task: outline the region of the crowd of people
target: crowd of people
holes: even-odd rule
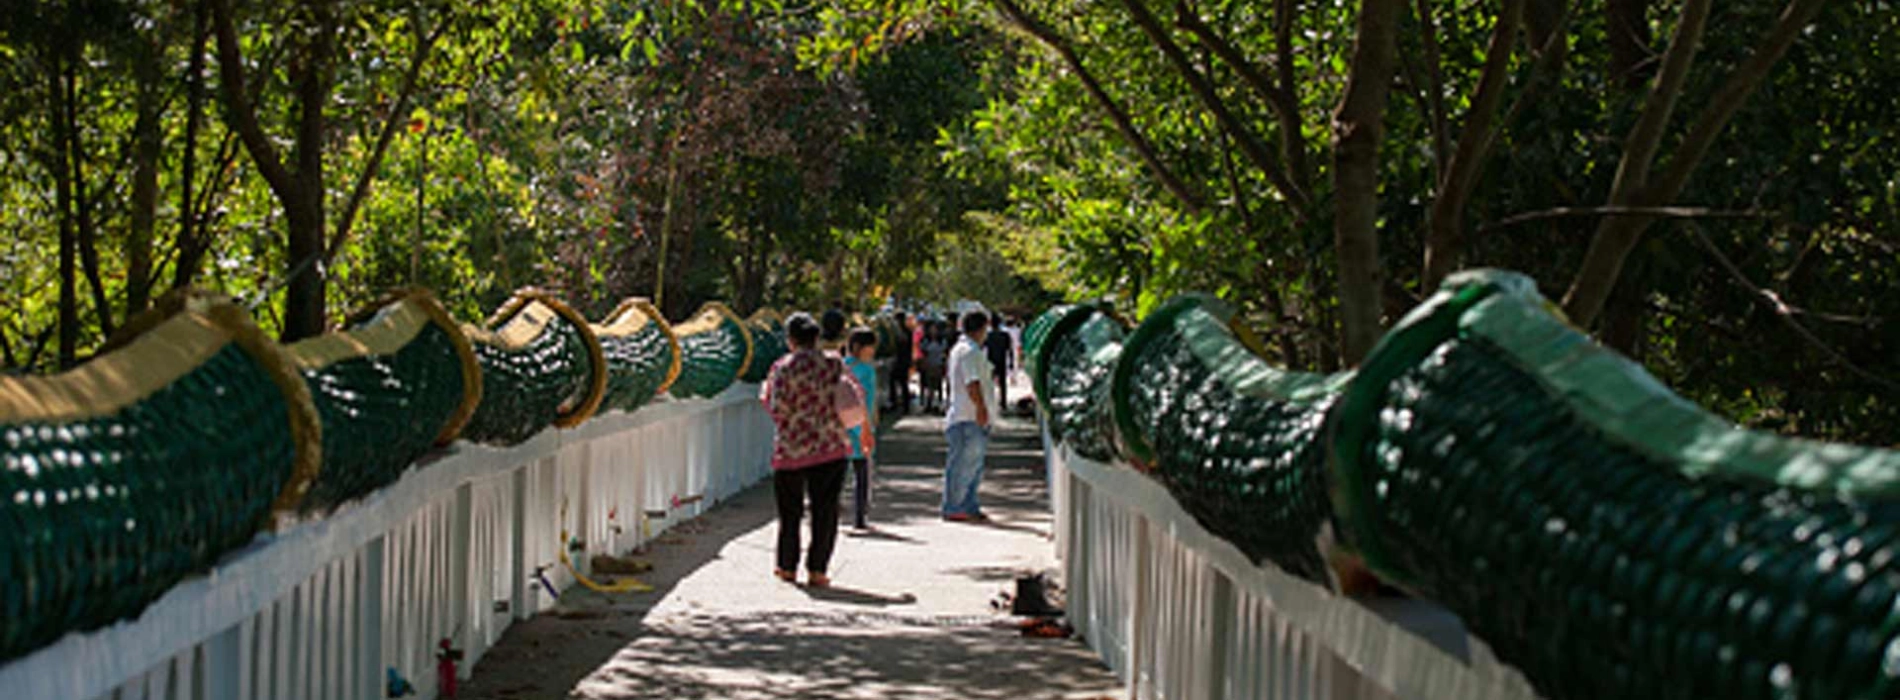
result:
[[[838,532],[842,491],[848,474],[853,483],[852,526],[868,530],[879,410],[884,405],[901,416],[914,408],[943,417],[947,451],[940,516],[947,522],[980,522],[989,519],[980,507],[979,494],[993,418],[1007,412],[1009,378],[1021,367],[1021,327],[1017,320],[979,311],[934,318],[894,315],[909,334],[900,334],[885,390],[881,393],[874,363],[878,336],[867,328],[847,329],[848,318],[836,307],[816,319],[804,312],[791,316],[785,325],[790,352],[773,365],[760,391],[775,427],[772,463],[779,524],[774,576],[795,583],[802,553],[809,587],[829,586],[828,567]],[[810,549],[802,552],[800,526],[808,507],[812,518]]]
[[[898,320],[910,330],[909,337],[901,340],[889,379],[892,401],[887,405],[901,414],[909,412],[914,407],[909,385],[914,381],[919,388],[914,406],[927,414],[944,415],[948,410],[952,385],[948,384],[951,352],[965,334],[960,323],[976,316],[984,317],[990,329],[981,343],[997,384],[1000,406],[1008,406],[1008,379],[1021,369],[1021,327],[1016,318],[980,312],[973,312],[941,318],[912,318],[902,313],[897,314]]]

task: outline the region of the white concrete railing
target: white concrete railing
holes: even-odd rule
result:
[[[1079,633],[1129,685],[1129,697],[1141,700],[1250,700],[1424,698],[1455,700],[1522,700],[1537,697],[1519,672],[1498,662],[1483,642],[1467,635],[1457,617],[1430,602],[1403,600],[1358,600],[1337,595],[1267,564],[1256,565],[1229,542],[1206,531],[1159,483],[1127,466],[1093,462],[1049,441],[1045,432],[1059,555],[1064,565],[1068,617]]]
[[[538,566],[560,590],[575,582],[557,561],[563,528],[586,544],[573,563],[585,573],[589,554],[624,552],[768,475],[772,427],[752,384],[738,384],[714,400],[662,401],[635,412],[604,415],[572,430],[548,429],[522,445],[498,450],[462,442],[407,473],[397,482],[326,517],[290,526],[226,557],[210,573],[181,582],[134,619],[87,633],[76,633],[0,668],[0,696],[15,700],[93,698],[179,700],[242,698],[363,700],[384,697],[386,669],[395,668],[425,698],[434,697],[437,642],[446,637],[465,652],[459,675],[466,676],[511,622],[553,606],[553,599],[534,578]],[[645,510],[669,513],[642,526]],[[674,498],[704,497],[674,509]]]

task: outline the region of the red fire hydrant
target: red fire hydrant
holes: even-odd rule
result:
[[[443,698],[453,698],[457,696],[457,664],[462,658],[462,650],[454,648],[450,639],[444,636],[439,643],[439,649],[436,655],[438,660],[437,675],[437,696]]]

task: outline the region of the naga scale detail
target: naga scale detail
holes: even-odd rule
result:
[[[1386,583],[1445,606],[1549,698],[1888,698],[1900,691],[1900,452],[1785,438],[1744,430],[1684,400],[1636,365],[1570,327],[1520,274],[1478,270],[1458,275],[1387,334],[1356,373],[1317,375],[1274,369],[1228,305],[1193,295],[1161,305],[1130,333],[1098,305],[1058,306],[1026,329],[1025,347],[1049,433],[1079,455],[1103,462],[1125,462],[1157,479],[1200,523],[1251,557],[1330,588],[1345,577],[1332,562],[1361,561]]]
[[[430,453],[459,439],[501,446],[517,444],[548,428],[575,427],[600,410],[635,411],[667,392],[691,367],[697,375],[695,397],[716,395],[748,369],[755,336],[783,348],[782,326],[771,312],[760,312],[755,333],[721,304],[709,304],[682,335],[645,300],[628,300],[597,327],[548,294],[531,290],[516,294],[482,327],[455,323],[428,292],[416,289],[396,292],[348,319],[340,330],[286,346],[274,343],[229,299],[182,290],[158,299],[152,310],[133,318],[88,362],[62,374],[43,377],[0,376],[0,532],[0,647],[0,663],[22,656],[66,636],[136,617],[176,583],[204,572],[266,531],[320,518],[395,482]]]

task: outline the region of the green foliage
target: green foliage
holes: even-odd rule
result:
[[[1182,290],[1211,291],[1237,305],[1283,363],[1302,370],[1336,365],[1332,119],[1348,79],[1359,3],[1205,0],[1177,4],[1044,0],[764,3],[545,0],[467,6],[427,0],[333,2],[338,53],[323,137],[325,211],[341,218],[391,119],[397,127],[368,184],[351,236],[324,267],[333,319],[399,284],[431,286],[460,317],[475,318],[522,285],[550,286],[595,318],[627,295],[660,296],[670,317],[719,297],[740,308],[980,299],[994,305],[1105,297],[1135,315]],[[1831,3],[1743,105],[1672,204],[1760,214],[1696,221],[1737,274],[1677,222],[1652,226],[1600,320],[1603,336],[1691,396],[1752,425],[1885,442],[1895,423],[1897,256],[1900,154],[1888,132],[1900,105],[1900,17],[1879,3]],[[284,207],[234,133],[204,0],[68,0],[8,5],[0,32],[0,352],[0,366],[41,371],[80,357],[150,298],[182,282],[226,292],[256,306],[266,327],[279,326],[289,270]],[[1573,276],[1600,217],[1549,212],[1604,204],[1681,5],[1643,1],[1632,54],[1615,41],[1612,4],[1528,0],[1525,27],[1511,37],[1493,143],[1462,207],[1463,263],[1523,269],[1554,296]],[[1440,185],[1472,114],[1502,2],[1457,5],[1406,3],[1380,167],[1380,241],[1387,321],[1417,301]],[[314,15],[304,5],[231,2],[261,126],[281,144],[295,140],[295,50]],[[1683,134],[1786,7],[1787,0],[1719,2],[1660,151],[1664,167]],[[403,108],[404,69],[434,29],[442,30]],[[1154,15],[1185,66],[1134,20],[1136,7]],[[1128,120],[1119,125],[1082,75],[1088,73]],[[150,172],[152,197],[141,199],[138,173]]]
[[[322,268],[332,320],[401,284],[430,286],[459,318],[477,319],[523,285],[551,287],[596,318],[627,295],[661,296],[676,318],[709,298],[731,299],[742,310],[764,305],[812,305],[848,294],[865,299],[934,265],[939,232],[960,228],[963,212],[986,195],[945,174],[933,146],[939,128],[964,118],[980,100],[981,39],[950,34],[900,42],[865,63],[828,70],[801,64],[796,50],[819,28],[809,7],[787,10],[778,3],[632,3],[555,0],[463,6],[422,0],[286,6],[231,1],[233,21],[260,127],[295,168],[297,127],[297,55],[318,23],[333,28],[338,53],[324,114],[324,202],[332,241],[370,163],[351,234]],[[8,5],[0,36],[0,225],[11,233],[0,245],[0,368],[46,370],[58,365],[54,330],[72,331],[81,356],[148,299],[182,283],[228,293],[253,306],[268,331],[282,326],[285,281],[300,264],[286,253],[286,207],[237,136],[210,27],[211,1],[74,0]],[[155,203],[133,197],[131,144],[147,96],[156,96]],[[83,253],[99,258],[97,282],[78,264],[69,295],[61,293],[61,261]],[[440,31],[404,107],[404,72],[430,32]],[[55,197],[55,183],[73,183],[73,203]],[[48,135],[70,122],[78,145]],[[83,212],[92,241],[72,242]],[[395,127],[379,162],[374,160],[386,123]],[[70,297],[76,316],[62,324],[61,299]],[[80,99],[68,110],[60,101],[70,83]],[[135,257],[151,260],[142,276],[130,271]]]
[[[1329,368],[1337,281],[1332,260],[1332,117],[1345,87],[1358,3],[1204,1],[1147,5],[1245,131],[1224,128],[1152,37],[1139,30],[1126,2],[990,1],[897,5],[913,23],[1002,32],[1010,39],[978,69],[990,87],[972,119],[945,128],[937,143],[953,175],[1007,193],[1007,202],[968,216],[1019,271],[1072,299],[1109,298],[1136,315],[1180,291],[1211,291],[1239,305],[1285,363],[1300,369]],[[1604,339],[1637,356],[1682,392],[1753,426],[1890,443],[1900,371],[1894,326],[1896,187],[1899,151],[1886,142],[1897,110],[1896,14],[1876,5],[1835,3],[1808,28],[1717,140],[1676,202],[1707,209],[1761,211],[1762,218],[1719,218],[1697,222],[1748,279],[1742,282],[1676,223],[1657,224],[1626,270],[1601,327]],[[1626,142],[1681,7],[1672,3],[1630,3],[1647,11],[1634,63],[1611,47],[1612,8],[1602,3],[1530,2],[1524,29],[1512,37],[1494,143],[1463,213],[1467,263],[1527,271],[1555,297],[1575,272],[1599,220],[1591,215],[1551,215],[1515,222],[1513,216],[1605,203]],[[1406,3],[1380,173],[1380,237],[1387,322],[1416,302],[1438,186],[1473,108],[1501,4]],[[1662,150],[1664,159],[1735,68],[1748,58],[1787,5],[1785,0],[1718,3]],[[839,64],[866,60],[854,48],[883,33],[884,20],[840,11],[827,33],[856,39],[813,41],[810,61]],[[1068,48],[1197,202],[1175,196],[1062,54]],[[1291,92],[1295,133],[1245,70]],[[1182,22],[1184,8],[1246,60],[1236,66]],[[1283,158],[1282,169],[1261,167],[1240,145],[1250,135]],[[1289,202],[1274,176],[1305,186],[1317,205],[1304,209]],[[1011,17],[1012,5],[1054,36],[1054,43]],[[1814,339],[1790,328],[1789,317],[1812,329]],[[1283,10],[1290,44],[1278,45]],[[1760,291],[1785,301],[1784,315]],[[1305,169],[1287,163],[1303,152]]]

